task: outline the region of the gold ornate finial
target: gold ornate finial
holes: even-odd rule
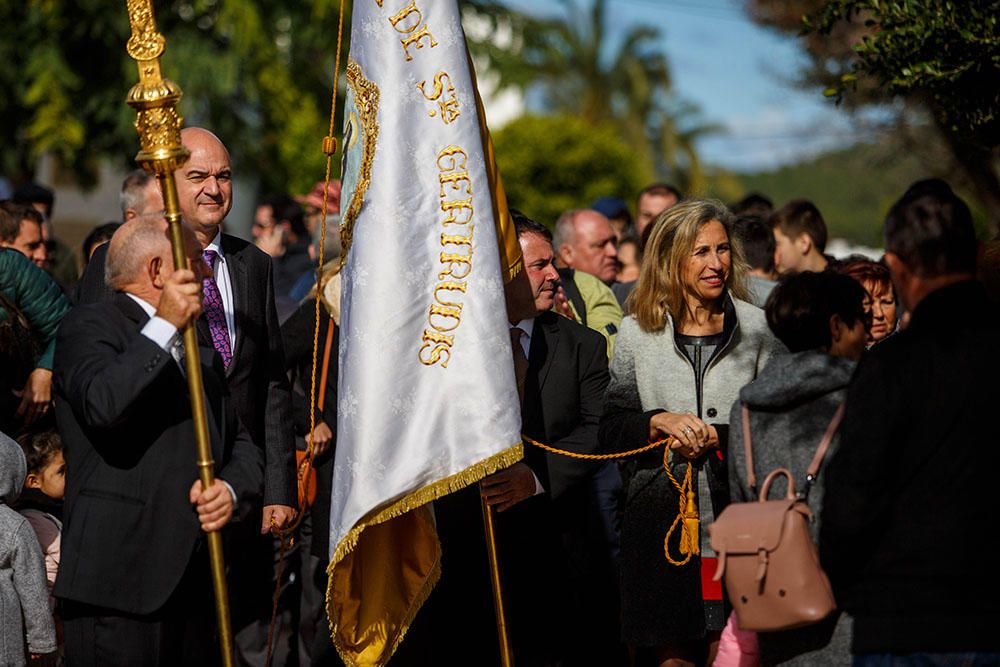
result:
[[[155,21],[150,2],[142,0],[127,0],[127,8],[133,33],[127,44],[127,52],[134,60],[152,60],[158,58],[163,52],[165,45],[165,41],[162,35],[156,31]]]
[[[181,143],[180,132],[183,119],[177,114],[176,107],[182,95],[180,87],[162,76],[159,59],[165,49],[165,39],[157,30],[150,0],[125,0],[132,30],[132,34],[127,44],[127,52],[137,63],[140,80],[128,93],[127,101],[137,112],[135,127],[139,136],[141,147],[136,159],[148,172],[156,174],[173,173],[186,162],[190,154]]]

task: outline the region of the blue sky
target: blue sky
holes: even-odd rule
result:
[[[758,170],[776,167],[828,149],[846,146],[862,137],[845,112],[823,97],[820,90],[802,90],[791,83],[805,58],[795,39],[755,25],[746,14],[743,0],[608,0],[608,23],[613,40],[635,25],[650,25],[661,29],[663,48],[670,62],[675,92],[699,106],[705,119],[725,127],[724,133],[704,139],[698,149],[707,162],[737,170]],[[523,10],[548,14],[562,10],[558,0],[508,0],[510,5]],[[576,0],[589,6],[591,0]]]

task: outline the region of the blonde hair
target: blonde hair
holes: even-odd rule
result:
[[[645,247],[639,276],[635,288],[629,298],[628,309],[645,332],[655,332],[664,329],[669,315],[678,323],[683,320],[685,309],[685,287],[683,283],[683,267],[693,250],[699,230],[709,222],[718,221],[725,229],[731,246],[731,264],[726,280],[726,288],[731,295],[742,300],[750,299],[747,284],[748,268],[740,246],[733,232],[735,217],[721,202],[714,200],[686,200],[664,211],[656,220]]]

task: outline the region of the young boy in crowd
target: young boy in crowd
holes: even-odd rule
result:
[[[33,660],[54,652],[57,648],[53,619],[48,606],[43,558],[36,539],[27,520],[10,507],[21,493],[27,473],[26,459],[22,450],[15,441],[0,432],[0,665],[24,665],[29,654]]]
[[[59,567],[62,524],[60,519],[65,488],[65,464],[61,439],[55,430],[22,435],[19,440],[27,462],[27,475],[21,497],[18,503],[18,509],[31,525],[36,535],[44,557],[47,583],[51,593]],[[54,608],[54,597],[49,601]]]

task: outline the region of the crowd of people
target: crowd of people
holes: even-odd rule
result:
[[[826,256],[827,229],[819,208],[804,199],[777,206],[759,193],[732,204],[687,197],[669,184],[652,184],[640,193],[634,207],[611,195],[540,225],[528,211],[511,210],[526,269],[507,286],[512,355],[526,437],[575,454],[623,454],[620,458],[583,461],[526,445],[524,460],[434,504],[443,554],[442,579],[400,645],[393,665],[499,665],[499,647],[478,506],[480,496],[497,511],[498,546],[511,641],[516,665],[906,665],[1000,665],[1000,642],[993,637],[1000,580],[991,574],[981,534],[991,523],[991,476],[998,463],[986,418],[995,402],[1000,324],[995,296],[980,279],[982,264],[969,207],[943,181],[927,179],[905,191],[885,215],[883,258]],[[259,200],[249,241],[227,234],[234,170],[224,143],[206,129],[187,128],[181,138],[192,155],[176,177],[189,265],[173,267],[159,182],[138,170],[122,183],[121,220],[95,227],[81,246],[82,272],[65,269],[75,255],[53,235],[53,192],[32,183],[0,204],[0,556],[0,664],[138,665],[219,664],[204,531],[224,531],[238,663],[265,664],[276,583],[278,659],[284,664],[339,665],[325,613],[333,452],[336,439],[339,318],[339,183]],[[774,485],[772,497],[797,494],[813,514],[809,531],[839,608],[816,623],[756,633],[739,625],[744,600],[733,600],[715,575],[725,564],[710,527],[729,506],[758,500],[757,480],[786,467],[797,486]],[[193,322],[197,329],[216,484],[206,489],[197,480],[180,329]],[[286,567],[277,568],[274,529],[289,525],[300,511],[305,515]],[[316,493],[300,493],[297,464],[310,438],[315,446]],[[316,396],[310,400],[316,301],[321,304]],[[318,267],[324,200],[329,215],[325,266]]]

